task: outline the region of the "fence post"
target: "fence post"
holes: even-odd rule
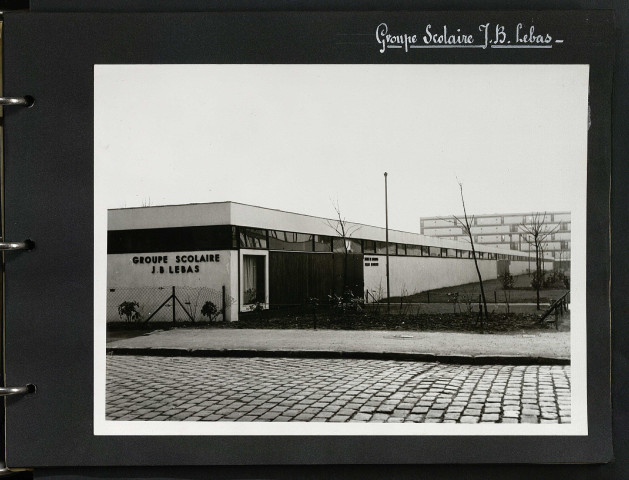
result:
[[[227,320],[226,319],[226,288],[224,284],[222,287],[222,307],[221,305],[222,317],[223,321]]]
[[[173,323],[176,323],[176,295],[175,286],[172,286],[172,319]]]

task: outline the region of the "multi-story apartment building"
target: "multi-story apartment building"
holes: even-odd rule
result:
[[[531,223],[534,214],[543,219],[544,224],[543,231],[549,233],[543,242],[544,256],[553,259],[557,268],[568,268],[570,260],[571,233],[571,217],[570,212],[530,212],[517,214],[491,214],[475,215],[471,227],[471,231],[476,244],[526,252],[534,248],[527,240],[526,225]],[[466,235],[456,220],[451,216],[442,217],[425,217],[420,219],[420,234],[437,237],[443,239],[467,241]]]

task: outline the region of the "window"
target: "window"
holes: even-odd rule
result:
[[[413,245],[407,244],[406,247],[406,255],[413,256],[421,256],[422,254],[422,249],[423,248],[418,245]]]
[[[421,246],[421,255],[424,256],[430,256],[430,247],[426,246]]]
[[[252,304],[259,302],[264,303],[266,300],[265,275],[265,257],[262,255],[244,255],[242,265],[242,275],[243,305]]]
[[[269,249],[278,250],[301,251],[313,251],[313,235],[298,233],[273,230],[269,230]]]
[[[225,250],[238,247],[238,237],[235,237],[236,227],[227,225],[218,225],[216,226],[201,226],[166,228],[137,229],[129,230],[111,230],[107,232],[107,253],[111,254],[118,253],[143,253],[189,251],[216,250]]]
[[[333,251],[336,253],[345,253],[347,247],[347,253],[362,253],[362,244],[360,240],[348,238],[344,239],[339,237],[331,239],[333,240]]]
[[[379,254],[386,254],[387,250],[387,246],[386,242],[376,241],[376,253]],[[395,255],[396,249],[395,251],[396,244],[394,243],[389,242],[389,255]]]
[[[454,249],[446,249],[446,255],[447,257],[451,257],[453,258],[457,256],[456,254],[456,250]]]
[[[436,257],[441,256],[441,249],[438,247],[431,247],[433,246],[427,248],[429,248],[429,255],[432,257]]]
[[[266,230],[242,227],[238,230],[240,230],[240,248],[263,249],[267,249],[267,234]]]
[[[397,255],[405,256],[406,254],[406,245],[404,244],[397,244]]]
[[[375,241],[371,240],[365,240],[363,241],[364,247],[364,253],[368,253],[375,254],[376,252]]]
[[[332,252],[332,241],[331,237],[327,236],[318,235],[314,235],[314,250],[317,252]]]

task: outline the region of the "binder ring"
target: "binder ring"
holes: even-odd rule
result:
[[[25,385],[27,386],[13,387],[0,387],[0,396],[24,395],[30,393],[34,393],[35,389],[34,385]]]
[[[22,242],[0,242],[0,251],[23,250],[29,250],[34,247],[34,243],[30,240],[26,240]]]
[[[33,105],[33,98],[29,96],[22,97],[0,97],[0,106],[13,106],[18,105],[25,106],[29,107]]]

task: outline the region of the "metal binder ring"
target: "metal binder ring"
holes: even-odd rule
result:
[[[32,393],[35,389],[31,386],[26,386],[14,387],[0,387],[0,396],[1,396],[24,395],[28,393]]]
[[[22,242],[0,242],[0,251],[17,250],[31,250],[34,246],[33,242],[29,240],[26,240]]]
[[[16,105],[31,106],[33,102],[31,97],[26,96],[24,97],[0,97],[0,106],[12,106]]]

